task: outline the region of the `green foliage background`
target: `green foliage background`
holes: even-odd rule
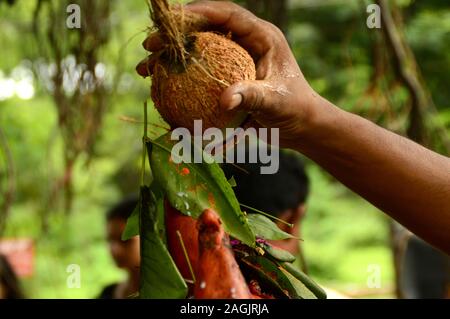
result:
[[[134,73],[134,66],[147,55],[141,47],[149,21],[146,1],[113,1],[111,42],[102,51],[101,58],[109,73],[121,72],[118,88],[110,102],[93,158],[88,164],[83,158],[76,164],[74,176],[75,198],[72,215],[65,216],[59,203],[48,212],[50,217],[48,230],[43,233],[41,216],[44,202],[48,196],[53,182],[62,172],[62,141],[59,135],[55,107],[51,98],[39,80],[34,77],[35,95],[30,101],[14,97],[0,101],[0,127],[5,135],[14,161],[16,192],[3,237],[31,237],[36,243],[35,273],[33,277],[24,279],[23,283],[27,296],[34,298],[93,298],[104,285],[124,278],[125,274],[115,267],[109,255],[104,235],[104,215],[106,210],[124,196],[139,190],[139,172],[142,129],[141,125],[120,120],[120,115],[142,120],[142,102],[149,97],[149,80],[143,80]],[[308,162],[307,168],[312,182],[312,190],[302,234],[303,246],[312,277],[323,285],[346,292],[367,289],[368,266],[374,264],[381,266],[383,288],[394,287],[394,278],[388,231],[388,219],[375,208],[336,182],[313,163]],[[305,75],[318,92],[347,110],[361,112],[358,102],[369,84],[372,67],[369,57],[370,30],[365,25],[365,5],[362,1],[325,0],[317,1],[295,0],[289,13],[290,19],[289,38],[292,48]],[[450,91],[448,85],[450,78],[450,9],[440,1],[399,1],[405,14],[405,34],[414,52],[438,110],[436,117],[450,132]],[[0,59],[0,75],[7,76],[19,65],[26,67],[40,61],[31,27],[34,1],[19,1],[11,7],[0,1],[0,41],[2,48]],[[81,265],[81,289],[68,289],[66,283],[68,274],[65,269],[71,264]],[[396,110],[403,109],[406,99],[404,90],[400,87],[393,96]],[[5,186],[4,173],[5,159],[0,155],[0,185]],[[380,115],[380,123],[401,130],[404,123],[385,123]],[[376,101],[363,102],[363,112],[375,107]],[[162,122],[153,109],[149,121],[154,124]],[[150,134],[156,137],[162,130],[152,125]],[[377,295],[393,296],[382,289]]]

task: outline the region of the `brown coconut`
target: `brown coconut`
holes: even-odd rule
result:
[[[227,112],[220,108],[219,101],[224,89],[233,84],[245,80],[255,80],[256,74],[254,61],[247,51],[235,42],[222,34],[204,31],[205,27],[204,19],[192,15],[188,16],[175,11],[152,7],[155,11],[152,16],[160,33],[167,44],[163,52],[156,53],[157,58],[153,66],[151,95],[155,105],[164,120],[170,124],[171,128],[185,127],[193,131],[194,120],[203,120],[203,129],[213,127],[222,128],[239,126],[246,116],[238,111]],[[194,27],[203,31],[192,31]],[[156,0],[157,3],[166,2]],[[162,14],[157,10],[163,10]]]

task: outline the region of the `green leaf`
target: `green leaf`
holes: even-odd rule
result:
[[[286,276],[286,277],[289,281],[297,297],[303,299],[318,299],[314,293],[307,288],[304,284],[285,269],[283,268],[279,268]]]
[[[274,290],[279,297],[279,289],[276,285],[280,287],[282,292],[291,298],[312,299],[317,299],[315,295],[301,282],[287,271],[274,262],[262,256],[249,256],[242,259],[245,265],[253,269],[255,275],[266,284],[270,284],[274,288],[278,288]]]
[[[236,187],[237,185],[236,181],[233,175],[228,181],[228,183],[229,183],[231,187]]]
[[[294,262],[296,258],[292,254],[285,250],[280,248],[278,248],[266,243],[264,243],[260,246],[264,249],[267,254],[276,260],[282,262]]]
[[[178,142],[170,139],[171,132],[154,141],[147,143],[149,158],[154,180],[161,188],[172,206],[183,213],[194,218],[198,218],[205,209],[210,208],[215,210],[219,215],[223,223],[226,232],[246,244],[253,247],[255,246],[255,236],[248,223],[246,216],[242,212],[234,193],[223,172],[219,165],[213,162],[211,157],[201,151],[202,163],[184,163],[177,164],[172,157],[171,150]]]
[[[160,226],[158,226],[158,217],[160,204],[164,198],[156,198],[147,186],[141,188],[140,212],[141,222],[141,273],[140,298],[159,299],[181,299],[187,297],[187,286],[171,256],[160,234]]]
[[[121,237],[122,241],[126,241],[130,239],[135,236],[139,235],[139,205],[137,205],[130,216],[128,217],[125,229],[124,230]]]
[[[282,267],[284,268],[290,273],[303,283],[307,288],[315,294],[317,298],[322,299],[326,299],[327,297],[326,293],[322,288],[303,272],[293,266],[292,264],[288,263],[281,263]]]
[[[284,274],[282,273],[274,263],[267,259],[259,256],[248,256],[239,260],[240,266],[244,274],[248,277],[254,278],[258,280],[262,286],[266,287],[266,291],[278,299],[290,298],[289,292],[283,288],[281,282],[282,280],[287,281]]]
[[[258,214],[248,214],[247,217],[251,228],[256,235],[257,236],[269,240],[281,240],[291,238],[296,238],[293,236],[283,231],[273,222],[268,218],[262,215]]]
[[[165,217],[164,192],[163,194],[162,190],[161,190],[156,183],[152,183],[151,187],[150,185],[150,190],[153,195],[157,200],[156,201],[156,221],[157,219],[156,225],[158,233],[164,244],[167,246],[166,238]]]

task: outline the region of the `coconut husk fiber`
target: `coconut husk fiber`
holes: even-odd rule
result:
[[[151,95],[155,105],[162,117],[173,128],[184,127],[193,132],[194,120],[203,120],[203,128],[216,127],[220,129],[237,126],[244,117],[238,111],[226,112],[220,108],[219,103],[220,97],[224,89],[237,82],[244,80],[252,80],[256,79],[256,73],[254,61],[246,50],[223,34],[213,31],[208,31],[209,27],[207,22],[203,17],[184,11],[181,6],[170,6],[167,0],[150,0],[151,10],[151,16],[156,30],[164,42],[164,50],[154,53],[155,61],[153,65]]]

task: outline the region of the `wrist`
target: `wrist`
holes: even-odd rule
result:
[[[344,120],[346,112],[337,107],[326,99],[311,89],[311,91],[307,97],[306,107],[301,108],[300,111],[302,119],[297,135],[295,138],[295,149],[301,152],[313,146],[330,139],[335,135],[337,129],[345,119]]]

